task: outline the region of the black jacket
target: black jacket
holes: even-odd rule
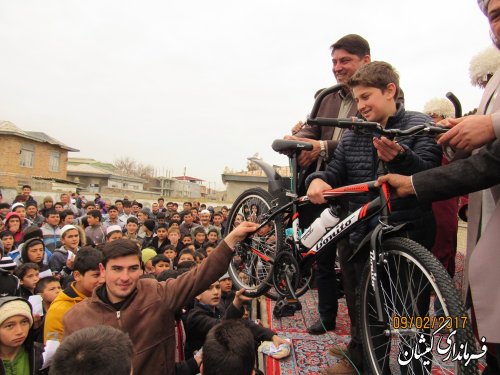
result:
[[[238,309],[232,303],[224,313],[220,307],[211,308],[208,306],[196,301],[194,307],[189,311],[186,328],[186,334],[185,357],[190,359],[193,355],[194,351],[200,349],[203,345],[206,337],[210,329],[219,323],[223,320],[232,319],[240,319],[243,315],[243,311]],[[271,330],[246,320],[241,321],[248,326],[252,333],[256,342],[271,340],[275,333]]]
[[[352,131],[346,131],[343,136],[332,158],[324,172],[316,172],[307,177],[306,182],[308,186],[314,178],[319,178],[325,181],[333,187],[338,187],[353,184],[366,182],[377,179],[377,172],[378,158],[376,150],[373,144],[373,135],[358,134]],[[399,140],[399,144],[406,150],[400,157],[386,164],[390,173],[396,173],[404,175],[411,175],[421,171],[439,166],[442,153],[441,147],[437,145],[433,137],[425,135],[419,135]],[[395,199],[391,201],[392,207],[391,222],[396,223],[410,221],[421,220],[424,214],[432,216],[431,205],[420,202],[414,197]],[[402,105],[398,104],[396,114],[388,119],[386,129],[405,129],[431,121],[431,117],[418,112],[406,111]],[[376,197],[374,193],[349,196],[349,212],[352,213],[363,205]],[[360,242],[369,229],[368,223],[363,223],[350,234],[350,243],[355,246]]]

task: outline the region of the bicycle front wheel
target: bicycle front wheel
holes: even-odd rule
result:
[[[377,260],[377,281],[382,311],[382,322],[378,316],[370,264],[369,260],[364,270],[360,286],[359,313],[359,321],[365,357],[372,373],[377,374],[429,374],[433,373],[448,374],[477,374],[477,360],[456,359],[456,355],[458,351],[476,354],[476,346],[469,318],[450,277],[436,258],[426,249],[417,243],[406,238],[392,238],[383,242],[381,253]]]
[[[284,235],[281,214],[256,233],[245,240],[237,244],[235,248],[235,254],[229,266],[228,272],[237,289],[246,288],[246,295],[250,297],[257,297],[268,291],[273,284],[272,277],[274,259],[280,248]],[[244,220],[252,221],[260,224],[265,221],[265,215],[271,208],[272,196],[266,191],[260,188],[248,189],[240,195],[234,203],[231,209],[226,228],[226,235]]]

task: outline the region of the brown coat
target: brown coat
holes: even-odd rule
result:
[[[78,304],[65,315],[63,320],[65,336],[83,328],[98,325],[108,325],[122,330],[128,333],[133,343],[134,349],[133,365],[134,373],[148,375],[160,374],[170,375],[174,374],[175,362],[175,328],[174,312],[181,307],[188,301],[205,290],[216,280],[226,272],[233,252],[223,240],[210,256],[205,259],[198,267],[182,275],[176,279],[170,279],[165,282],[160,282],[150,279],[142,279],[138,282],[135,295],[129,304],[124,307],[118,312],[111,306],[103,302],[97,295],[95,289],[92,296]]]

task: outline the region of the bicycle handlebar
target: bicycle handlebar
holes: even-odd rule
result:
[[[422,132],[432,135],[436,135],[444,133],[449,130],[448,128],[434,125],[433,123],[423,124],[414,126],[405,130],[397,129],[386,129],[379,124],[380,123],[366,121],[354,117],[350,119],[344,118],[326,118],[318,117],[314,118],[310,117],[306,122],[310,125],[345,128],[356,130],[366,131],[383,136],[386,136],[390,138],[396,137],[413,135]]]

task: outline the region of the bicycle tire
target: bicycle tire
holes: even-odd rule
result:
[[[314,281],[314,270],[312,266],[310,272],[310,273],[299,282],[299,286],[295,292],[296,297],[300,297],[303,295],[311,288]],[[267,291],[265,292],[265,296],[269,298],[274,301],[278,300],[278,299],[281,295],[278,293],[274,287],[272,287]]]
[[[426,249],[417,243],[407,238],[392,238],[383,242],[382,247],[383,263],[377,267],[384,322],[378,322],[373,290],[371,282],[370,259],[366,264],[361,279],[358,303],[358,318],[365,357],[371,373],[380,374],[390,371],[397,374],[397,369],[410,373],[429,373],[438,370],[446,374],[477,374],[477,360],[472,360],[467,366],[464,360],[445,365],[443,361],[446,357],[436,355],[434,335],[444,341],[446,335],[458,345],[466,343],[472,353],[476,353],[476,344],[471,325],[464,307],[449,275],[438,260]],[[404,368],[394,357],[399,356],[409,348],[421,351],[426,343],[418,343],[419,338],[425,338],[432,346],[431,355],[423,356],[418,359],[413,358],[407,365],[412,368]],[[443,321],[442,317],[455,317],[460,319],[459,328],[449,324],[448,330],[439,330]],[[399,317],[406,317],[404,330]],[[422,359],[431,361],[428,365],[423,365]],[[438,310],[436,299],[441,305],[442,310]],[[408,357],[403,355],[403,365]],[[412,315],[416,320],[409,321]],[[419,326],[417,316],[421,317]],[[426,328],[424,322],[430,322]],[[440,341],[439,346],[444,349]]]
[[[245,295],[252,297],[257,297],[262,295],[270,289],[273,284],[272,282],[273,262],[276,255],[280,249],[283,242],[284,231],[280,215],[278,215],[265,230],[251,236],[244,241],[238,243],[235,247],[235,255],[230,263],[228,272],[236,288],[239,289],[243,288],[246,290]],[[272,206],[272,196],[266,191],[260,188],[253,188],[245,191],[238,197],[232,206],[226,227],[225,236],[237,225],[238,215],[242,215],[245,205],[249,207],[254,204],[258,206],[258,214],[249,218],[250,220],[258,223],[262,222],[262,215],[268,212]],[[269,260],[268,261],[256,255],[257,251]]]

